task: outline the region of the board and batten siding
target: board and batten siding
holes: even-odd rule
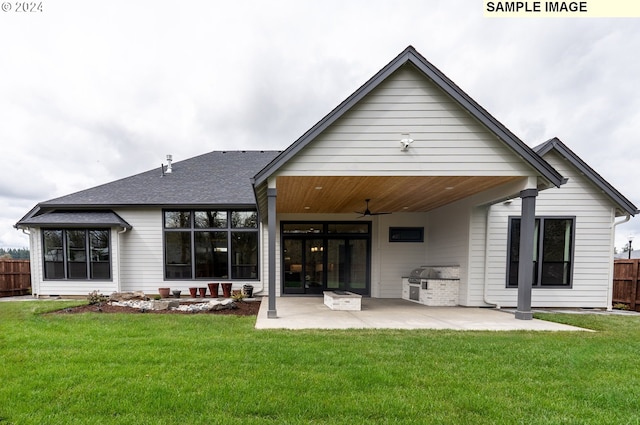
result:
[[[615,207],[611,200],[607,197],[584,176],[553,150],[543,157],[564,176],[570,180],[560,188],[554,188],[542,191],[538,195],[536,203],[536,216],[564,216],[575,217],[575,238],[572,289],[534,288],[532,294],[532,307],[581,307],[604,308],[608,307],[608,292],[613,264],[613,223],[615,219]],[[512,216],[520,216],[520,199],[515,199],[509,204],[498,204],[491,207],[489,218],[489,249],[487,265],[488,285],[488,298],[505,306],[515,306],[517,302],[517,288],[506,288],[508,220]],[[473,264],[478,265],[483,263],[484,253],[479,244],[474,252]],[[475,279],[485,272],[479,266],[473,270]],[[480,226],[483,219],[478,211],[474,224]],[[482,305],[480,298],[476,297],[477,305]]]
[[[336,121],[278,170],[278,175],[383,175],[466,176],[528,176],[535,175],[531,168],[466,111],[456,103],[438,87],[414,69],[410,64],[399,69]],[[414,141],[405,153],[400,150],[400,141],[407,132]]]

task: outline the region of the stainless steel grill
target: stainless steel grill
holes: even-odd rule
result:
[[[427,279],[440,279],[440,272],[431,267],[427,266],[421,266],[411,271],[408,281],[411,284],[419,284],[424,285],[426,290]]]

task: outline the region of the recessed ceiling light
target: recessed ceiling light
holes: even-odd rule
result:
[[[404,206],[403,209],[406,210],[410,208],[408,206]]]
[[[455,188],[453,186],[449,186],[444,188],[446,189],[444,190],[451,190]]]
[[[311,208],[309,206],[305,206],[304,208],[305,210],[309,210]]]
[[[316,186],[315,189],[317,190],[321,190],[324,188],[321,186]]]

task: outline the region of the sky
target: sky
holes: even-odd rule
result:
[[[37,203],[159,167],[171,153],[175,162],[215,150],[285,149],[410,44],[530,147],[557,136],[635,205],[640,207],[640,54],[640,18],[484,18],[482,0],[374,0],[164,1],[98,1],[42,0],[41,12],[0,12],[0,235],[0,248],[28,248],[28,237],[13,227]],[[617,227],[616,246],[619,250],[632,234],[640,245],[640,219],[636,218]]]

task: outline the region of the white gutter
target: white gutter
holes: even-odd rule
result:
[[[489,246],[489,226],[490,222],[491,204],[486,209],[485,237],[485,247],[484,270],[484,281],[483,296],[483,300],[486,304],[493,305],[497,309],[501,309],[500,303],[490,300],[488,297],[488,274],[489,276],[488,268]]]
[[[609,281],[607,295],[607,311],[612,311],[613,309],[612,305],[613,291],[613,283],[614,275],[613,277],[614,267],[614,255],[612,251],[611,265],[609,272]],[[613,224],[613,230],[611,238],[612,238],[612,245],[615,250],[615,231],[617,226],[624,223],[628,222],[632,216],[628,213],[624,219]]]

